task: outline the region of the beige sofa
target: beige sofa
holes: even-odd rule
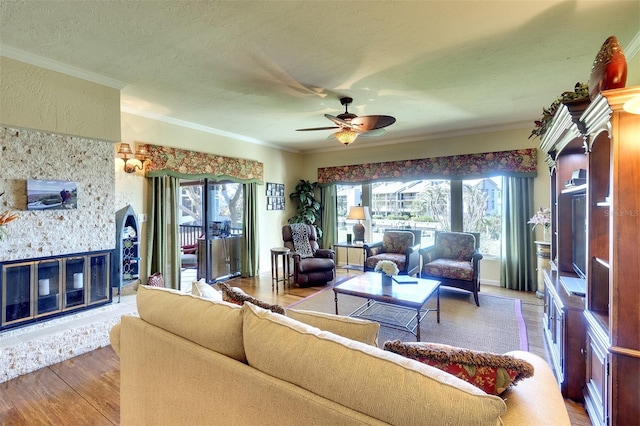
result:
[[[243,307],[167,290],[140,286],[137,295],[139,317],[125,316],[111,331],[111,343],[120,358],[120,378],[121,425],[332,425],[368,424],[427,425],[431,424],[480,425],[570,425],[559,389],[546,362],[535,355],[520,351],[512,353],[534,364],[535,374],[503,393],[501,397],[490,395],[448,373],[373,346],[379,325],[331,315],[300,312],[295,313],[303,322],[245,303]]]

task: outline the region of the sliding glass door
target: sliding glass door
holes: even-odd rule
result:
[[[242,227],[244,218],[243,205],[243,184],[204,179],[196,181],[181,181],[181,192],[180,227],[183,273],[187,268],[197,269],[197,279],[205,278],[207,282],[211,283],[239,275],[241,270]],[[189,263],[190,258],[194,263]]]

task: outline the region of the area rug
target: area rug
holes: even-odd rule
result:
[[[475,306],[472,296],[468,293],[442,288],[440,298],[441,317],[438,325],[435,311],[429,312],[421,322],[421,341],[439,343],[496,353],[503,353],[514,350],[528,350],[528,340],[520,300],[510,298],[480,294],[480,307]],[[335,313],[334,293],[331,286],[286,307],[289,308],[318,311],[328,313]],[[380,329],[378,341],[380,347],[388,340],[416,341],[415,336],[409,332],[382,325]],[[364,303],[366,299],[340,294],[338,298],[338,310],[341,315],[348,315]],[[425,308],[436,309],[435,296],[425,304]]]

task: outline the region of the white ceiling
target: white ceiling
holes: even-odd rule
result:
[[[560,1],[217,1],[70,1],[0,0],[0,54],[121,88],[122,110],[293,151],[344,149],[334,140],[327,140],[332,131],[296,132],[298,128],[331,126],[324,113],[336,115],[344,111],[339,102],[341,95],[355,98],[349,111],[361,115],[392,114],[397,120],[382,137],[360,138],[347,149],[395,142],[424,140],[438,136],[532,126],[544,107],[579,81],[588,82],[592,63],[605,38],[615,34],[628,57],[640,51],[640,1],[588,0]]]

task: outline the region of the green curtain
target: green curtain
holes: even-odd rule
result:
[[[243,247],[241,255],[242,259],[241,266],[241,273],[242,277],[251,277],[256,276],[259,270],[259,239],[257,197],[257,183],[247,183],[243,185],[244,187],[244,210],[243,233]]]
[[[337,228],[337,202],[336,185],[332,184],[321,188],[321,200],[323,207],[321,221],[321,226],[323,231],[322,246],[324,248],[331,248],[336,241],[338,233]]]
[[[180,263],[179,238],[177,222],[178,218],[178,208],[180,204],[179,193],[179,179],[167,175],[148,178],[151,184],[150,199],[150,215],[148,224],[147,243],[147,275],[157,272],[162,273],[166,288],[180,289]]]
[[[537,278],[535,253],[533,247],[534,235],[527,223],[530,217],[530,213],[534,211],[533,204],[533,185],[534,179],[530,177],[505,177],[503,187],[503,245],[502,249],[503,257],[501,265],[500,281],[501,287],[523,291],[535,291],[537,287],[536,282]]]

